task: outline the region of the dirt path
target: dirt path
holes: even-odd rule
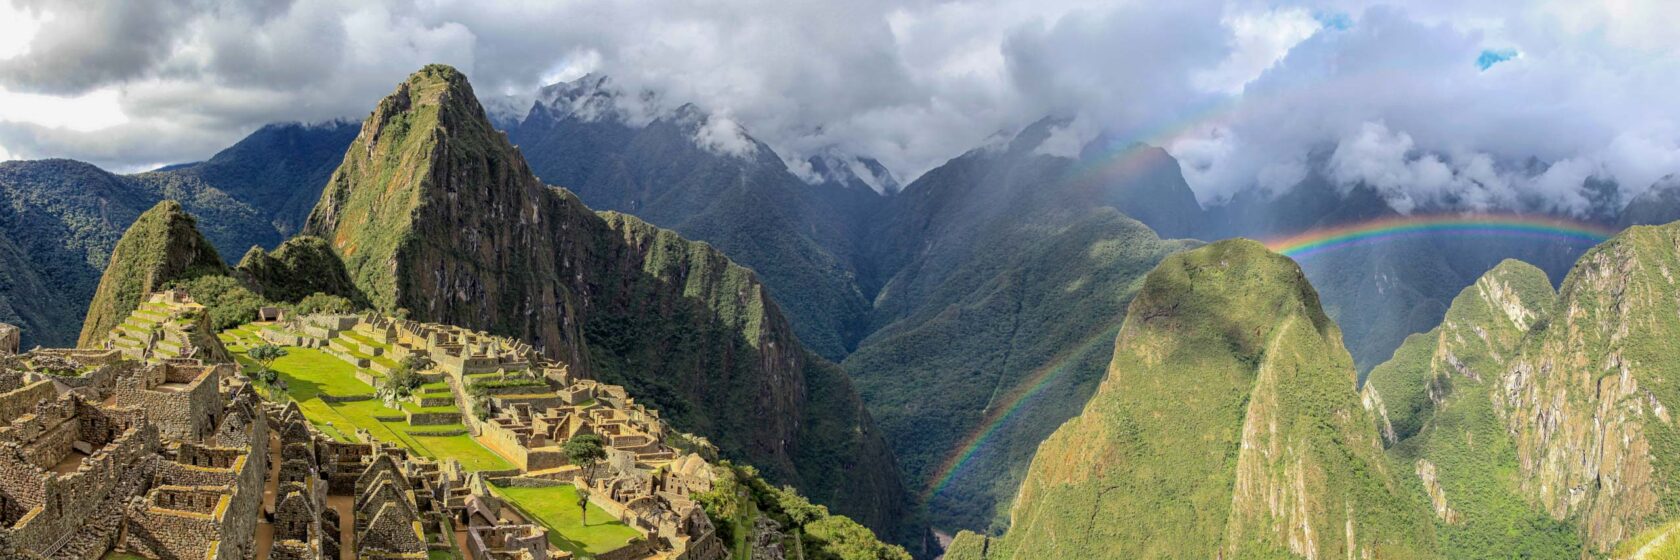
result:
[[[259,513],[259,520],[256,530],[254,549],[254,560],[267,560],[270,555],[273,542],[274,527],[268,520],[268,512],[274,511],[277,498],[277,489],[280,461],[280,444],[277,436],[271,436],[268,444],[269,466],[263,496],[262,509]]]
[[[340,536],[341,560],[355,560],[356,545],[354,532],[355,528],[355,519],[353,509],[354,501],[352,496],[344,495],[328,495],[327,500],[327,507],[338,511],[340,519]]]

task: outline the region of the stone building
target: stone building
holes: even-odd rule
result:
[[[547,530],[537,525],[521,524],[519,525],[480,525],[469,527],[468,548],[473,557],[483,560],[549,560]]]
[[[0,355],[17,354],[20,350],[20,343],[21,337],[19,328],[10,324],[0,323]]]
[[[139,369],[132,375],[116,380],[115,401],[147,410],[152,422],[166,439],[196,441],[206,437],[219,421],[224,408],[219,405],[222,380],[232,375],[233,367],[227,364],[206,365],[187,361],[174,360],[150,365]]]
[[[255,394],[245,384],[229,381],[230,365],[207,365],[194,358],[158,356],[155,338],[144,353],[135,355],[118,348],[90,350],[39,349],[23,354],[0,357],[0,550],[10,557],[98,560],[114,549],[148,557],[228,560],[250,558],[267,469],[268,420]],[[188,309],[191,301],[178,294],[148,301]],[[188,351],[187,356],[220,356],[218,351]],[[182,348],[204,348],[201,338]]]

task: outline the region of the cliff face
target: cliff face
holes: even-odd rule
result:
[[[409,78],[368,117],[303,230],[326,240],[341,257],[354,284],[381,310],[407,309],[412,317],[518,336],[573,364],[582,373],[625,385],[663,411],[679,429],[707,435],[726,455],[748,460],[778,481],[796,484],[809,495],[879,530],[903,518],[906,500],[891,455],[861,409],[849,416],[838,414],[857,398],[846,379],[819,371],[824,364],[805,351],[752,272],[735,265],[717,251],[624,215],[596,215],[569,192],[541,184],[503,135],[492,129],[464,76],[445,66],[429,66]]]
[[[194,218],[186,213],[179,203],[167,199],[144,213],[133,223],[116,244],[89,308],[78,342],[79,347],[93,346],[104,340],[108,332],[136,309],[146,295],[173,280],[185,280],[208,274],[226,274],[228,270],[213,246],[196,230]]]
[[[1534,330],[1519,356],[1501,378],[1493,396],[1514,440],[1520,479],[1523,492],[1554,519],[1573,519],[1590,549],[1602,552],[1659,520],[1680,515],[1680,434],[1675,430],[1673,405],[1680,401],[1680,354],[1674,353],[1674,342],[1680,335],[1680,276],[1680,223],[1661,227],[1633,227],[1584,255],[1565,280],[1548,323]]]
[[[1444,556],[1452,558],[1558,558],[1578,555],[1582,545],[1572,525],[1552,519],[1529,504],[1518,476],[1518,453],[1499,405],[1502,382],[1529,333],[1545,327],[1557,297],[1543,271],[1519,261],[1504,261],[1455,298],[1439,328],[1409,337],[1389,361],[1374,367],[1362,392],[1364,403],[1375,414],[1396,472],[1415,481],[1433,510]]]
[[[1040,446],[1017,496],[1007,535],[990,541],[964,534],[958,549],[987,558],[1214,558],[1218,557],[1409,558],[1432,555],[1433,537],[1425,507],[1403,488],[1382,457],[1381,439],[1355,393],[1356,375],[1337,328],[1321,310],[1316,295],[1295,263],[1248,240],[1221,242],[1168,257],[1145,279],[1121,327],[1108,373],[1087,407]]]

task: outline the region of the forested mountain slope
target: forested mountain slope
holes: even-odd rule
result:
[[[621,214],[597,215],[568,191],[542,184],[503,134],[492,128],[464,76],[447,66],[428,66],[401,84],[366,120],[303,230],[328,242],[345,263],[351,279],[376,308],[425,320],[455,324],[523,338],[594,377],[625,386],[660,409],[678,428],[708,436],[727,456],[749,461],[775,480],[794,484],[814,499],[879,530],[901,528],[910,517],[895,461],[842,371],[803,348],[754,272],[735,265],[719,251]]]
[[[969,532],[959,536],[954,559],[1073,558],[1416,558],[1434,555],[1433,529],[1420,496],[1411,495],[1387,466],[1372,415],[1360,406],[1352,360],[1341,344],[1339,330],[1319,306],[1317,296],[1296,264],[1250,240],[1229,240],[1170,256],[1149,274],[1134,299],[1116,341],[1106,378],[1085,409],[1041,445],[1016,498],[1008,533],[992,540]]]

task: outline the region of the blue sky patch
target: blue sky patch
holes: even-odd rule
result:
[[[1482,51],[1476,60],[1478,68],[1485,71],[1492,66],[1501,62],[1507,61],[1517,57],[1519,53],[1514,49],[1505,48],[1507,49],[1486,49]]]
[[[1321,24],[1323,28],[1341,31],[1351,28],[1353,24],[1353,20],[1349,14],[1342,12],[1322,12],[1314,14],[1313,18]]]

